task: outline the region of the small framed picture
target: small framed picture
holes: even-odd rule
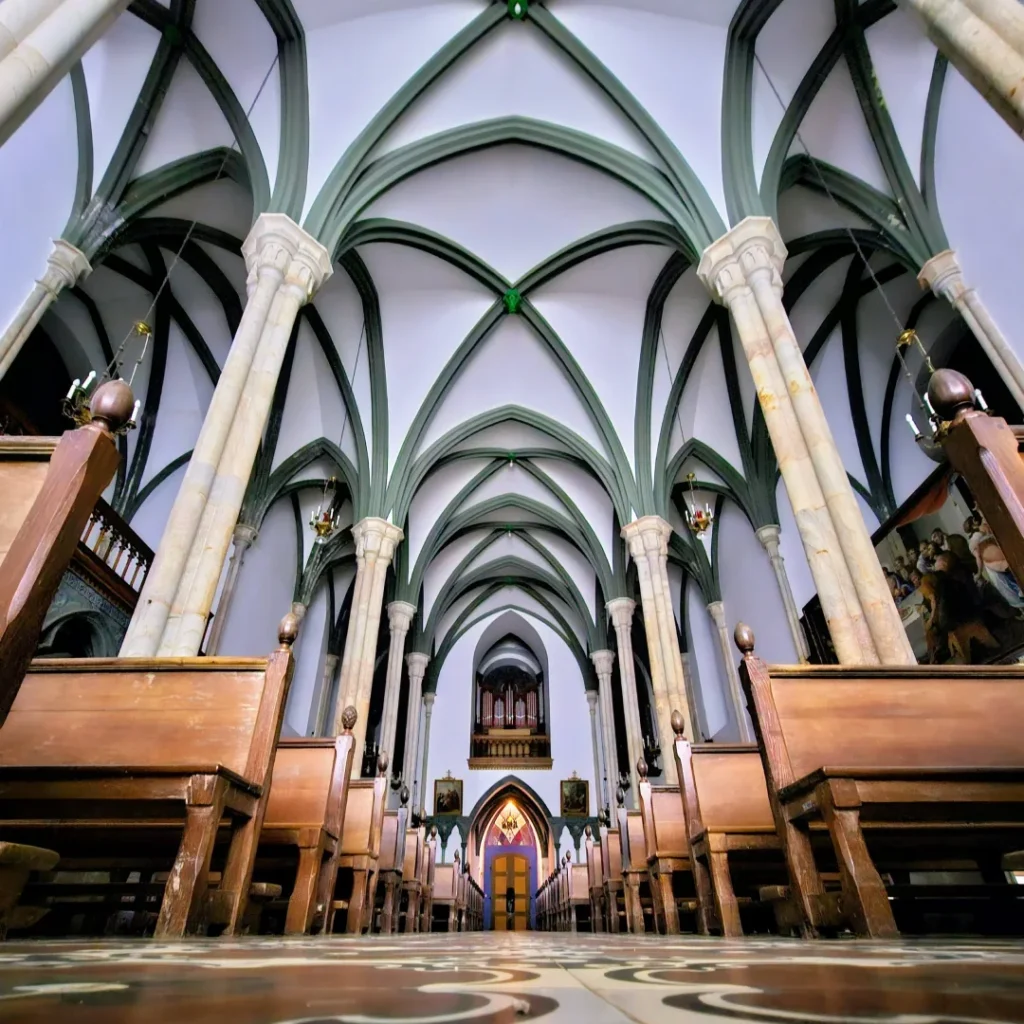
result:
[[[460,816],[463,812],[463,781],[451,777],[450,772],[446,778],[434,780],[434,815],[441,815]]]
[[[573,778],[561,781],[560,792],[560,808],[561,816],[567,818],[586,818],[589,814],[589,781],[578,778],[574,772]]]

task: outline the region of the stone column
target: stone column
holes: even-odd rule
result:
[[[597,691],[587,690],[586,695],[589,710],[595,774],[594,789],[595,804],[600,807],[601,796],[604,786],[603,781],[606,775],[602,769],[602,745],[598,739],[598,719],[597,715],[599,696]]]
[[[1024,134],[1024,11],[1017,0],[899,0],[903,7],[916,13],[923,22],[928,36],[949,60],[1011,127],[1019,136]]]
[[[974,289],[966,285],[955,251],[946,250],[929,259],[921,269],[917,279],[923,288],[929,288],[938,296],[945,299],[958,311],[985,352],[1018,405],[1024,410],[1024,368]]]
[[[227,439],[171,609],[158,653],[163,656],[192,656],[198,652],[230,542],[270,411],[281,368],[299,311],[332,272],[330,253],[303,231],[297,247],[271,305]],[[357,706],[359,731],[365,733],[367,708]]]
[[[230,608],[237,585],[238,577],[247,551],[259,535],[255,527],[246,524],[238,523],[233,533],[233,547],[225,581],[218,602],[205,652],[206,656],[214,656],[218,651]]]
[[[627,598],[617,598],[607,602],[606,607],[611,616],[616,637],[622,695],[626,729],[630,784],[634,807],[639,807],[635,765],[644,754],[642,730],[640,721],[631,633],[635,602]],[[618,778],[612,784],[617,788]]]
[[[390,638],[384,704],[383,708],[381,749],[387,753],[390,762],[394,763],[394,747],[405,642],[413,617],[416,612],[416,606],[407,602],[395,601],[388,604]]]
[[[406,656],[406,663],[408,671],[407,714],[405,742],[402,774],[406,784],[413,788],[417,770],[419,749],[419,732],[422,702],[422,686],[429,659],[428,655],[417,651]]]
[[[0,5],[0,61],[6,58],[24,39],[59,7],[63,0],[4,0]]]
[[[26,341],[51,305],[65,287],[72,287],[91,272],[91,266],[84,253],[63,239],[53,241],[53,249],[47,260],[47,265],[42,277],[36,281],[31,292],[0,339],[0,379],[4,376]],[[0,25],[0,44],[2,44],[2,25]],[[4,10],[0,6],[0,17]]]
[[[646,516],[626,525],[622,531],[637,569],[648,649],[655,708],[662,754],[663,776],[667,785],[674,785],[676,781],[675,761],[672,755],[674,736],[671,726],[671,711],[678,709],[686,718],[686,735],[693,740],[694,733],[689,699],[683,673],[674,613],[672,606],[667,569],[667,543],[673,528],[658,516]]]
[[[26,31],[29,18],[19,19],[17,31],[23,35],[19,42],[0,62],[0,146],[4,143],[25,120],[74,64],[128,6],[129,0],[65,0],[47,16],[39,20],[31,30]],[[53,4],[46,0],[45,6],[53,9]]]
[[[430,732],[432,712],[436,697],[433,692],[423,693],[423,716],[424,716],[422,745],[422,756],[417,780],[419,789],[419,814],[421,818],[425,815],[425,807],[427,788],[427,777],[429,754]]]
[[[735,229],[704,251],[697,273],[715,299],[730,309],[747,360],[828,626],[840,661],[849,664],[877,664],[879,660],[828,509],[765,324],[750,286],[740,257],[747,255],[738,247]]]
[[[339,655],[328,653],[324,659],[323,669],[314,720],[311,729],[312,734],[318,736],[328,735],[327,731],[329,724],[330,696],[340,660]]]
[[[615,654],[609,650],[591,652],[591,657],[599,682],[599,694],[606,787],[603,806],[610,808],[614,802],[614,791],[618,784],[618,768],[615,733],[614,708],[612,693],[612,673]]]
[[[780,552],[780,526],[773,524],[760,527],[754,532],[768,555],[779,589],[797,654],[801,663],[807,663],[810,653],[806,637],[800,622],[800,616],[785,567],[784,560]]]
[[[353,732],[355,738],[354,751],[359,760],[352,762],[361,766],[371,696],[384,589],[387,571],[391,563],[396,545],[404,536],[400,529],[380,518],[366,517],[351,528],[356,545],[357,572],[342,663],[339,691],[340,698],[335,709],[335,733],[340,732],[340,717],[345,707],[353,705],[360,717]]]
[[[318,245],[288,217],[282,214],[262,214],[248,235],[242,249],[248,271],[248,301],[213,395],[184,478],[177,495],[121,649],[121,657],[153,657],[161,646],[171,607],[196,538],[238,408],[275,297],[304,242]]]
[[[754,742],[754,736],[745,709],[745,704],[735,660],[734,648],[726,621],[724,602],[720,600],[709,603],[706,607],[716,627],[725,668],[730,700],[737,726],[740,742]]]

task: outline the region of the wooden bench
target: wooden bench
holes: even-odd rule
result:
[[[606,931],[613,933],[619,933],[625,923],[624,884],[622,873],[621,839],[618,828],[601,826],[601,857],[604,894]]]
[[[343,733],[335,738],[284,738],[278,744],[271,787],[257,854],[256,876],[262,878],[264,866],[268,872],[286,851],[297,849],[298,862],[294,872],[284,929],[285,934],[305,934],[313,930],[322,931],[326,924],[327,908],[333,897],[337,877],[339,846],[344,827],[353,753],[352,729],[356,720],[356,710],[350,706],[342,714]]]
[[[426,871],[426,853],[425,830],[421,827],[406,829],[401,888],[401,901],[399,907],[399,930],[404,933],[414,933],[420,930],[420,911]]]
[[[624,891],[626,926],[631,933],[644,934],[649,920],[651,925],[650,931],[656,931],[654,919],[654,906],[647,864],[648,859],[641,813],[637,810],[628,810],[621,805],[618,809],[619,834]]]
[[[694,884],[689,845],[679,788],[674,786],[652,786],[648,779],[648,765],[641,759],[637,763],[640,811],[647,857],[647,866],[657,932],[661,934],[680,934],[680,913],[694,914],[699,902],[694,894]]]
[[[703,934],[719,931],[728,938],[744,935],[733,877],[734,862],[749,857],[753,862],[755,892],[765,885],[785,886],[785,866],[776,830],[759,749],[755,744],[692,744],[684,738],[684,718],[677,710],[671,717],[676,736],[674,752],[681,789],[679,803],[684,815],[698,900],[698,930]],[[786,899],[789,892],[779,887],[772,892],[778,902]]]
[[[142,660],[55,660],[33,662],[0,733],[0,823],[6,836],[41,843],[62,855],[90,857],[113,868],[140,845],[150,857],[154,844],[167,853],[169,871],[155,932],[162,938],[198,932],[211,922],[234,934],[244,914],[287,693],[293,669],[292,647],[299,623],[289,614],[279,628],[280,647],[266,659],[198,658]],[[215,842],[223,821],[230,834],[220,886],[211,897],[208,882]]]
[[[357,935],[371,928],[387,788],[388,757],[383,753],[378,760],[378,776],[374,779],[354,779],[350,781],[338,861],[338,886],[330,906],[330,917],[325,927],[328,933],[333,932],[334,916],[340,910],[346,914],[345,932]]]
[[[1024,670],[1018,666],[917,668],[832,666],[768,667],[754,655],[753,633],[742,624],[736,628],[736,642],[743,654],[741,675],[755,723],[777,830],[783,842],[793,895],[809,931],[845,926],[862,935],[887,938],[898,934],[889,897],[913,898],[913,885],[888,892],[880,873],[922,868],[925,863],[974,859],[982,873],[998,880],[1002,855],[1024,846]],[[827,830],[840,875],[841,894],[826,893],[810,837],[814,828]],[[993,896],[1003,887],[1008,898],[1020,896],[1019,886],[992,886]]]
[[[595,848],[592,827],[588,824],[585,828],[584,844],[585,848],[588,890],[590,895],[592,931],[601,932],[605,931],[605,900],[601,861],[601,853],[599,845]]]
[[[436,870],[437,829],[435,825],[431,825],[425,844],[425,851],[422,898],[421,903],[419,928],[421,932],[428,932],[432,930],[433,913],[433,894]]]
[[[386,809],[384,815],[381,836],[375,897],[375,929],[382,934],[393,934],[398,924],[404,865],[405,860],[407,808],[404,803],[399,809]],[[407,796],[408,790],[403,786],[403,795]]]
[[[445,923],[447,932],[455,932],[459,930],[458,879],[461,873],[457,850],[453,864],[442,863],[435,866],[432,907],[431,931],[435,923]],[[442,912],[442,919],[438,922],[438,909]]]

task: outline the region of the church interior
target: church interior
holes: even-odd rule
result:
[[[591,1021],[1024,1022],[1024,289],[1016,279],[1024,230],[1024,5],[1017,0],[0,0],[0,1018],[22,1021]]]

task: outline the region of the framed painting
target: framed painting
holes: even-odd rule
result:
[[[560,788],[560,813],[562,818],[587,818],[589,813],[589,781],[579,778],[574,774],[573,778],[561,781]]]
[[[450,772],[446,778],[434,780],[434,815],[459,816],[463,814],[463,781],[451,777]]]

